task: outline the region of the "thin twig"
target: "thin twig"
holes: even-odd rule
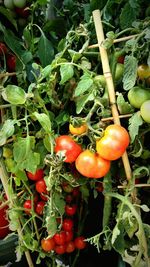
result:
[[[113,40],[113,43],[116,43],[129,40],[138,36],[138,34],[134,34],[136,35],[132,35],[120,38],[116,39]],[[99,46],[98,42],[97,44],[95,44],[88,46],[89,49],[96,48],[100,47]]]
[[[133,115],[131,114],[127,114],[123,115],[119,115],[119,117],[120,119],[125,118],[131,117]],[[103,122],[111,120],[115,120],[114,119],[113,117],[105,117],[107,118],[102,118],[101,121]]]
[[[16,74],[16,72],[9,73],[7,72],[5,73],[1,73],[0,75],[0,79],[8,76],[15,76]]]
[[[0,210],[4,208],[5,206],[9,205],[10,201],[11,200],[7,200],[0,205]],[[24,190],[20,191],[17,195],[17,197],[21,196],[24,192]]]
[[[150,187],[150,184],[135,184],[134,187],[138,188],[145,187]],[[127,185],[118,185],[117,188],[122,189],[127,187]]]

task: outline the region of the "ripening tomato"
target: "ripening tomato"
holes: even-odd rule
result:
[[[55,151],[55,153],[61,152],[61,151],[65,153],[65,157],[66,157],[64,161],[68,163],[71,163],[75,161],[78,156],[82,151],[82,150],[81,146],[74,141],[70,136],[66,135],[63,135],[56,138],[56,144],[54,149]]]
[[[75,214],[77,210],[77,205],[75,204],[69,205],[71,204],[66,204],[65,207],[65,211],[68,216],[72,216],[75,215]]]
[[[53,236],[55,242],[57,245],[61,245],[65,244],[66,240],[66,235],[65,231],[61,231],[57,233]]]
[[[61,255],[65,253],[66,251],[66,244],[62,244],[64,245],[56,245],[54,249],[57,254]]]
[[[45,201],[40,201],[38,202],[37,203],[35,208],[35,212],[39,215],[43,215],[44,208],[45,204]]]
[[[9,54],[6,59],[7,66],[8,70],[13,72],[14,70],[15,72],[16,66],[16,56],[11,54]]]
[[[0,43],[0,56],[2,56],[2,55],[7,53],[7,48],[5,44],[1,42]]]
[[[125,151],[129,144],[130,140],[129,135],[126,129],[123,127],[122,126],[113,124],[114,125],[110,125],[105,129],[104,134],[104,136],[99,140],[96,143],[96,149],[98,154],[103,158],[107,160],[115,160],[121,157]]]
[[[108,172],[110,168],[110,161],[108,160],[103,159],[99,154],[91,152],[91,151],[87,149],[88,150],[83,151],[78,157],[75,162],[77,170],[84,176],[90,178],[100,178],[106,175]]]
[[[125,56],[123,55],[121,55],[117,58],[117,62],[121,64],[124,64]]]
[[[71,134],[76,135],[80,135],[87,132],[88,128],[87,124],[85,123],[80,126],[77,127],[73,126],[70,122],[69,126],[69,130]]]
[[[47,191],[47,187],[44,179],[39,179],[41,180],[36,181],[35,186],[37,192],[40,193],[45,193],[46,195]]]
[[[30,180],[37,181],[43,179],[44,175],[44,173],[43,169],[37,169],[35,173],[30,173],[32,172],[27,171],[27,176]]]
[[[46,252],[50,252],[50,251],[54,250],[55,246],[55,242],[53,238],[50,238],[46,239],[42,239],[41,241],[41,245],[42,249]]]
[[[9,228],[9,222],[7,216],[7,212],[8,206],[6,206],[1,209],[0,210],[0,239],[2,239],[8,235],[10,231]],[[3,202],[0,202],[0,206],[2,203]]]
[[[75,247],[80,250],[85,248],[87,244],[84,237],[82,236],[78,236],[80,237],[76,237],[74,241]]]
[[[150,77],[150,67],[149,66],[145,64],[142,64],[138,66],[137,73],[138,77],[142,80],[146,79]]]
[[[63,189],[63,191],[67,193],[71,193],[73,191],[73,187],[67,182],[62,182],[62,185],[61,185]]]
[[[66,253],[72,253],[75,249],[75,245],[73,241],[69,241],[71,242],[66,243]]]
[[[62,225],[62,229],[65,231],[71,231],[73,229],[74,223],[72,219],[70,218],[65,218],[63,221]]]

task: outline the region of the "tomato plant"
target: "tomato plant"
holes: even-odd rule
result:
[[[96,149],[98,154],[103,158],[107,160],[115,160],[121,157],[125,151],[129,144],[130,140],[129,135],[126,129],[123,127],[119,125],[110,125],[105,129],[104,134],[104,136],[99,140],[96,143]]]
[[[110,168],[110,161],[108,160],[106,160],[101,157],[96,153],[94,153],[89,150],[85,150],[80,154],[76,160],[76,167],[79,172],[86,177],[91,178],[100,178],[106,175],[108,172]]]
[[[38,169],[38,171],[37,169],[35,173],[30,173],[32,172],[27,171],[27,176],[30,180],[35,181],[37,181],[43,179],[44,175],[44,173],[43,169]]]
[[[64,162],[70,163],[74,162],[78,156],[81,152],[82,150],[81,146],[74,141],[71,137],[66,135],[63,135],[56,138],[56,140],[55,149],[54,147],[55,151],[55,153],[62,152],[64,152],[65,158]]]

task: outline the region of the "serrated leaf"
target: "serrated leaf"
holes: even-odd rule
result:
[[[24,90],[22,88],[15,85],[7,85],[7,87],[3,89],[2,95],[5,101],[7,101],[12,104],[14,105],[18,105],[23,104],[26,102],[26,94]]]
[[[132,26],[133,21],[137,18],[136,17],[137,12],[135,7],[135,9],[131,7],[132,6],[128,3],[126,3],[122,9],[121,11],[120,18],[120,23],[121,29],[125,29]]]
[[[54,49],[51,42],[47,39],[44,33],[42,31],[42,34],[39,40],[38,45],[38,55],[41,63],[43,67],[45,67],[51,63],[54,56]]]
[[[61,79],[60,84],[63,84],[67,81],[72,78],[74,74],[74,70],[72,65],[68,64],[63,64],[62,66],[61,64],[60,71]]]
[[[130,55],[129,56],[125,56],[124,67],[123,85],[124,90],[130,90],[135,84],[137,76],[137,70],[138,64],[137,60],[134,56]]]
[[[91,75],[85,74],[81,77],[81,78],[76,88],[75,89],[74,96],[77,97],[83,95],[93,84],[93,79],[89,76]]]
[[[135,139],[135,138],[138,134],[139,132],[139,128],[143,123],[143,121],[141,117],[139,112],[134,113],[133,115],[129,120],[129,124],[128,128],[131,140],[131,143],[133,143]]]
[[[79,114],[80,114],[82,110],[83,110],[87,102],[94,100],[94,96],[93,93],[89,93],[91,94],[88,94],[81,96],[76,99],[76,113]]]
[[[122,94],[123,93],[119,93],[117,97],[117,103],[118,109],[121,115],[122,114],[132,113],[134,109],[133,108],[128,102],[126,102]]]
[[[117,252],[121,254],[124,253],[125,247],[124,232],[124,228],[121,222],[121,221],[118,223],[117,223],[113,230],[112,235],[112,241],[111,239],[113,247]]]
[[[51,122],[49,117],[45,113],[41,113],[35,112],[33,114],[39,122],[43,128],[47,133],[50,133],[51,129]]]

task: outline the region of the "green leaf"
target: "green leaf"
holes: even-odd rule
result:
[[[61,111],[61,112],[55,119],[55,123],[56,121],[57,125],[61,126],[65,124],[67,121],[68,123],[68,121],[70,117],[70,115],[65,111]]]
[[[145,166],[141,166],[137,168],[133,171],[133,175],[134,179],[144,177],[149,175],[150,173],[149,169],[147,169],[149,168]]]
[[[43,67],[45,67],[51,63],[54,56],[54,49],[52,43],[48,40],[44,34],[43,32],[39,40],[38,45],[38,55],[41,63]]]
[[[76,113],[78,114],[82,113],[81,112],[84,108],[87,102],[94,100],[94,96],[93,93],[89,93],[89,94],[84,95],[77,98],[76,101]]]
[[[6,101],[14,105],[17,105],[24,104],[26,100],[26,94],[24,90],[22,88],[15,85],[7,85],[7,87],[3,89],[2,95],[5,101]]]
[[[91,79],[90,75],[86,74],[84,74],[81,78],[76,88],[75,89],[74,96],[76,97],[80,96],[86,92],[93,84],[93,79]]]
[[[14,131],[14,121],[12,120],[6,120],[3,125],[1,129],[0,130],[0,146],[4,145],[6,142],[7,138],[8,138],[13,135]]]
[[[123,82],[123,86],[124,90],[130,90],[135,84],[137,76],[137,70],[138,64],[137,60],[134,56],[130,55],[125,57],[124,66],[124,71]]]
[[[51,131],[51,122],[49,117],[45,113],[41,113],[35,112],[33,114],[39,122],[43,128],[47,133],[50,133]]]
[[[41,74],[43,78],[47,78],[45,77],[50,76],[51,72],[51,65],[47,65],[43,70],[42,68]]]
[[[134,111],[133,107],[127,102],[125,100],[122,94],[123,93],[118,93],[117,99],[117,103],[118,109],[120,113],[120,114],[124,114],[131,113]]]
[[[50,139],[49,135],[46,135],[43,140],[44,145],[48,152],[51,152],[51,146]]]
[[[0,13],[5,16],[14,27],[17,31],[17,22],[14,18],[13,16],[13,12],[10,12],[12,11],[1,6],[0,7]]]
[[[124,228],[121,222],[121,221],[118,223],[117,223],[113,230],[112,235],[112,243],[113,247],[118,253],[123,254],[125,249],[124,231]]]
[[[136,19],[136,15],[137,13],[136,9],[135,9],[132,7],[131,6],[129,3],[126,3],[122,9],[121,11],[120,18],[120,23],[121,29],[125,29],[132,26],[133,21]]]
[[[133,143],[135,139],[135,138],[138,134],[139,130],[139,128],[143,123],[143,121],[140,115],[140,112],[139,111],[133,114],[133,115],[129,120],[129,124],[128,128],[131,140],[131,143]]]
[[[53,201],[54,201],[56,209],[57,209],[58,213],[62,216],[64,214],[65,210],[65,204],[66,204],[62,196],[63,195],[59,195],[61,194],[55,192]]]
[[[71,49],[68,49],[68,51],[70,55],[73,62],[76,62],[81,58],[82,54]]]
[[[74,74],[74,70],[72,65],[68,64],[63,64],[62,66],[61,64],[60,71],[61,79],[60,84],[63,84],[67,81],[72,78]]]

